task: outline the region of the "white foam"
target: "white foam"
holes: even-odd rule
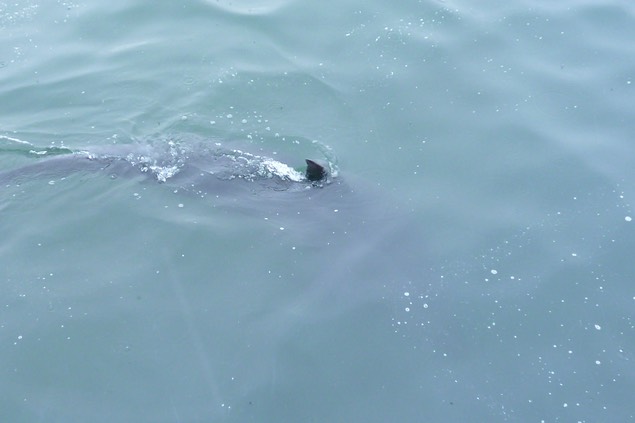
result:
[[[233,149],[225,156],[234,161],[240,161],[245,163],[245,166],[253,166],[254,175],[242,175],[245,177],[253,179],[255,177],[264,177],[268,178],[277,177],[283,180],[287,180],[297,182],[301,182],[306,180],[304,175],[286,164],[268,157],[255,155],[241,150]]]
[[[148,167],[156,177],[159,182],[166,182],[170,178],[177,174],[180,169],[177,165],[171,166],[158,166],[154,165]]]
[[[18,143],[28,145],[32,145],[30,142],[11,137],[4,135],[0,135],[0,139],[2,139]]]
[[[43,151],[30,150],[29,152],[30,154],[41,155],[45,155],[49,152],[45,150]]]
[[[265,158],[265,159],[261,161],[260,168],[266,173],[270,173],[274,175],[279,177],[284,180],[288,180],[296,182],[300,182],[305,180],[304,175],[287,165],[283,163],[269,158]]]

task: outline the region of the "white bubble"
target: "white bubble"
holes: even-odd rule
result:
[[[596,330],[601,330],[601,326],[597,324],[594,325],[594,326]]]
[[[629,222],[633,221],[632,220],[631,216],[625,216],[625,221]]]
[[[499,272],[495,269],[491,269],[490,272],[491,274],[495,275]]]
[[[408,292],[404,292],[404,294],[403,295],[407,297],[411,294]]]

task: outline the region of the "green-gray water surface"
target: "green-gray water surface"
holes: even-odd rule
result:
[[[635,195],[635,4],[625,1],[343,1],[335,3],[293,0],[27,1],[0,1],[0,256],[0,422],[635,422],[635,280],[632,200]],[[272,158],[301,171],[305,157],[330,163],[333,180],[324,186],[272,184],[265,175],[250,179],[230,165],[205,191],[190,189],[174,175],[161,182],[150,172],[77,169],[46,171],[47,156],[70,151],[139,151],[163,170],[205,161],[210,151],[232,151]]]

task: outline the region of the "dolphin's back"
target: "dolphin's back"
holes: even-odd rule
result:
[[[68,151],[57,155],[42,155],[29,164],[0,173],[0,186],[24,183],[33,180],[56,180],[78,173],[105,173],[110,176],[143,177],[173,186],[197,192],[202,191],[209,192],[217,188],[219,181],[239,181],[248,182],[253,188],[257,187],[279,191],[285,191],[293,187],[306,188],[308,183],[316,183],[327,177],[327,172],[323,166],[311,160],[307,160],[307,171],[303,174],[283,163],[266,157],[255,155],[237,150],[223,150],[213,151],[209,154],[193,155],[184,153],[154,154],[151,150],[138,152],[122,151],[123,154],[75,152]]]
[[[72,153],[74,154],[62,155],[40,159],[37,162],[26,165],[4,172],[0,172],[0,186],[15,184],[21,184],[33,180],[54,180],[64,178],[77,173],[92,173],[106,172],[110,175],[117,176],[126,176],[142,173],[130,163],[124,159],[112,157],[96,158],[92,158],[84,154]]]

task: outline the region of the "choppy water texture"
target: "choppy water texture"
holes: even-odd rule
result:
[[[317,422],[464,421],[562,422],[635,421],[635,287],[633,222],[635,103],[635,5],[623,1],[507,2],[431,1],[410,2],[218,1],[57,1],[0,2],[0,385],[0,421],[17,422],[250,422],[311,421]],[[301,179],[305,157],[324,161],[333,170],[328,182],[317,186]],[[110,166],[53,166],[73,153],[107,160]]]

